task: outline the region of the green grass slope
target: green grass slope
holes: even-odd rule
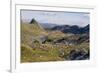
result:
[[[21,63],[40,62],[56,61],[61,61],[70,60],[70,53],[72,50],[81,51],[85,51],[83,52],[88,53],[89,49],[89,43],[87,42],[76,45],[60,44],[54,44],[52,43],[56,40],[58,40],[63,38],[71,40],[76,40],[80,37],[78,35],[78,37],[74,35],[70,34],[65,34],[59,31],[47,31],[40,27],[42,26],[38,25],[40,24],[36,22],[34,24],[33,20],[31,23],[21,23],[21,48],[20,46],[21,50]],[[40,39],[40,36],[47,37],[46,40],[46,42],[44,43],[39,43],[43,40]]]

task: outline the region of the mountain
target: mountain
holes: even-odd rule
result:
[[[66,25],[56,26],[50,30],[58,30],[64,32],[62,33],[67,33],[80,34],[89,33],[89,23],[88,25],[84,27],[80,27],[76,25],[72,26]]]
[[[39,39],[38,38],[38,37],[47,35],[47,33],[35,19],[32,19],[30,23],[20,23],[22,24],[21,27],[21,43],[26,45],[30,45],[32,47],[34,41]]]
[[[80,32],[85,33],[89,33],[90,28],[89,30],[90,26],[89,24],[80,30],[82,31]]]
[[[30,24],[38,24],[38,22],[33,18],[30,22]]]
[[[21,62],[24,63],[39,62],[56,61],[74,60],[84,60],[89,59],[89,33],[88,35],[89,31],[89,25],[88,25],[84,27],[78,27],[77,25],[73,26],[65,25],[47,24],[47,22],[45,25],[37,22],[35,19],[32,19],[30,22],[30,23],[21,22]]]
[[[49,23],[40,23],[41,26],[45,29],[50,29],[56,27],[54,26],[59,26],[57,24]]]

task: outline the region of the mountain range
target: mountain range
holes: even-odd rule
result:
[[[80,34],[89,33],[89,23],[88,25],[84,27],[80,27],[76,25],[72,26],[68,25],[56,26],[51,29],[53,30],[59,30],[63,32],[63,33],[67,33]]]
[[[80,27],[76,25],[71,26],[69,25],[60,25],[47,23],[42,23],[40,24],[44,29],[49,30],[54,30],[52,31],[56,30],[60,31],[64,33],[68,33],[77,34],[81,34],[88,33],[89,35],[89,29],[90,25],[88,24],[84,27]]]
[[[88,25],[84,27],[80,27],[76,25],[72,26],[68,25],[50,24],[48,23],[42,24],[38,22],[34,19],[33,19],[29,22],[31,23],[25,23],[21,22],[21,60],[22,64],[24,62],[42,62],[53,61],[57,61],[74,60],[85,60],[89,59],[89,39],[90,41],[89,36],[89,23]]]

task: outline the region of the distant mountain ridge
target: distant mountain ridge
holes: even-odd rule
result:
[[[67,33],[80,34],[89,33],[89,26],[90,28],[89,23],[88,25],[84,27],[80,27],[76,25],[72,26],[67,25],[57,26],[56,26],[50,30],[59,30],[63,32],[63,33]]]
[[[40,23],[43,28],[46,29],[50,29],[56,27],[54,26],[59,26],[57,24],[49,23]]]
[[[49,23],[40,23],[40,24],[44,29],[51,30],[57,30],[62,32],[65,33],[79,34],[84,34],[85,33],[89,34],[89,31],[90,29],[89,30],[90,24],[85,25],[87,26],[81,27],[77,25],[70,25],[66,24],[66,25],[63,24],[61,25]]]

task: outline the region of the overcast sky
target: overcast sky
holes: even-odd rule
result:
[[[77,25],[82,27],[87,25],[90,24],[90,17],[89,13],[77,12],[57,12],[43,11],[37,11],[25,10],[21,10],[21,19],[25,22],[30,22],[33,17],[37,22],[42,23],[51,23],[61,25],[66,25],[64,24],[71,25]]]

